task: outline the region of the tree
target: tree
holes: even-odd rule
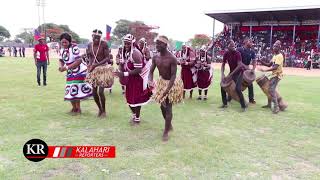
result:
[[[16,39],[21,39],[25,42],[23,43],[32,44],[34,43],[34,39],[33,32],[29,30],[27,30],[23,32],[17,35],[16,34]]]
[[[22,43],[21,39],[17,38],[15,38],[14,41],[16,43]]]
[[[143,37],[146,38],[148,44],[153,44],[155,38],[158,34],[154,32],[151,31],[160,27],[150,26],[145,24],[144,22],[140,21],[135,21],[133,22],[128,20],[122,19],[120,19],[120,20],[116,22],[116,27],[114,28],[113,35],[111,38],[111,42],[115,44],[120,44],[121,42],[121,38],[127,34],[131,34],[135,36],[136,40],[138,40]]]
[[[158,33],[154,32],[151,31],[158,28],[159,27],[155,27],[147,25],[140,21],[134,21],[136,22],[132,22],[129,27],[130,27],[130,31],[133,36],[135,36],[136,40],[139,40],[141,38],[145,38],[148,44],[152,45],[153,43],[154,45],[154,39],[157,37]]]
[[[129,24],[130,26],[131,22],[132,21],[121,19],[120,20],[116,22],[116,26],[113,31],[113,35],[114,35],[116,39],[120,39],[127,34],[131,33],[130,32],[130,29]]]
[[[6,38],[10,38],[11,36],[10,32],[4,27],[0,25],[0,42],[1,42]]]
[[[80,43],[81,41],[81,40],[78,34],[71,30],[68,25],[59,25],[52,23],[47,23],[40,25],[37,29],[40,31],[38,32],[42,32],[41,35],[44,36],[44,32],[41,31],[42,27],[45,27],[46,31],[46,35],[50,37],[51,37],[52,41],[58,41],[60,34],[64,32],[68,32],[77,43]]]
[[[211,41],[210,37],[204,34],[196,34],[193,39],[190,39],[190,41],[192,45],[193,48],[197,47],[201,47],[202,45],[206,45]]]

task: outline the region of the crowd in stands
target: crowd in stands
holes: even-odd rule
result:
[[[293,35],[293,31],[279,28],[273,32],[272,43],[270,43],[270,31],[266,28],[260,27],[260,29],[255,29],[251,34],[254,44],[253,48],[257,55],[257,58],[264,60],[270,60],[272,56],[272,52],[270,48],[270,44],[274,43],[276,40],[280,40],[282,43],[282,51],[286,57],[286,67],[300,67],[302,68],[306,66],[308,59],[312,58],[312,63],[315,69],[320,63],[320,52],[317,48],[317,31],[297,31],[295,35],[295,40],[292,39]],[[227,46],[227,42],[230,38],[230,32],[222,32],[216,37],[215,42],[214,48],[215,52],[215,57],[216,61],[220,62]],[[237,43],[237,46],[241,46],[244,38],[246,37],[250,37],[249,30],[239,28],[235,29],[233,35],[232,39]]]

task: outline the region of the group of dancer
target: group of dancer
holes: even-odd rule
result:
[[[81,113],[80,101],[92,96],[98,108],[98,117],[103,118],[107,116],[106,109],[106,99],[104,93],[105,88],[111,88],[114,81],[114,77],[118,77],[124,94],[132,115],[129,121],[131,125],[136,125],[140,124],[141,118],[141,107],[147,104],[151,99],[160,104],[160,108],[165,122],[165,126],[162,137],[163,141],[167,141],[169,137],[169,132],[173,130],[172,123],[172,106],[181,102],[185,97],[186,91],[190,92],[190,98],[192,98],[192,93],[194,88],[198,87],[199,91],[199,95],[198,100],[207,100],[208,89],[212,81],[212,68],[210,58],[207,51],[206,45],[196,52],[185,44],[180,52],[176,54],[172,54],[168,49],[169,39],[165,36],[159,36],[155,42],[157,53],[152,54],[148,48],[146,40],[143,38],[137,41],[133,35],[128,34],[122,38],[123,44],[119,48],[116,58],[117,69],[112,68],[113,63],[109,47],[105,41],[101,40],[102,35],[102,31],[95,29],[92,33],[92,42],[88,44],[85,53],[81,55],[78,47],[72,43],[72,37],[67,33],[63,33],[60,37],[61,46],[59,62],[60,62],[59,71],[62,72],[66,71],[65,99],[71,102],[72,108],[69,114],[76,115]],[[241,79],[242,71],[249,67],[242,64],[240,52],[234,49],[234,41],[230,41],[229,45],[229,49],[224,58],[222,66],[222,78],[236,81],[237,87]],[[270,64],[273,67],[264,71],[273,71],[275,77],[272,81],[272,91],[276,88],[277,84],[281,78],[283,61],[277,56],[275,56],[274,64]],[[227,61],[230,67],[230,73],[226,78],[224,75],[224,66]],[[226,93],[221,89],[224,109],[227,105],[227,100]],[[159,70],[159,79],[155,82],[153,75],[156,68]],[[181,76],[177,76],[177,66],[181,64]],[[242,92],[237,90],[238,95],[243,99]],[[271,99],[277,107],[276,97]],[[240,101],[242,108],[246,108],[246,104]],[[250,102],[254,103],[252,91]]]

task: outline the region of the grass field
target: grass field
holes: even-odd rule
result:
[[[37,87],[35,66],[31,59],[0,58],[0,179],[320,179],[320,79],[315,77],[286,76],[280,83],[280,92],[289,105],[287,111],[274,116],[269,110],[259,108],[266,103],[266,97],[255,84],[256,105],[250,106],[247,112],[240,114],[240,105],[234,101],[225,111],[217,107],[222,104],[219,87],[219,71],[214,72],[214,83],[209,92],[209,98],[207,102],[199,102],[194,98],[174,107],[173,131],[168,142],[164,144],[161,140],[164,123],[158,105],[153,103],[143,107],[142,112],[142,121],[140,127],[131,127],[128,122],[130,114],[120,90],[118,82],[114,85],[112,96],[106,93],[109,118],[101,120],[96,118],[97,109],[93,100],[89,100],[82,103],[83,115],[76,117],[71,116],[66,113],[70,110],[70,104],[63,101],[65,76],[57,70],[57,63],[53,59],[48,71],[48,87]],[[46,159],[37,163],[29,161],[23,156],[22,149],[25,142],[33,138],[39,138],[43,140],[49,145],[115,145],[117,149],[117,157],[113,159]]]

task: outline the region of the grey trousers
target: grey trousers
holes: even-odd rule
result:
[[[269,92],[271,96],[272,99],[271,99],[274,106],[274,108],[279,108],[279,104],[276,93],[276,88],[280,80],[278,77],[272,77],[270,80]]]

